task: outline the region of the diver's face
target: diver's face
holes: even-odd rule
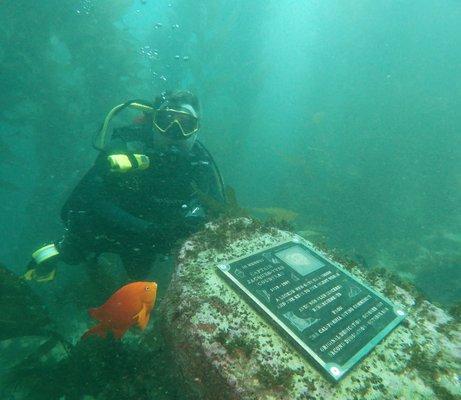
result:
[[[154,146],[161,151],[170,152],[172,150],[177,153],[181,153],[189,151],[192,147],[196,139],[198,128],[198,117],[195,111],[191,107],[187,105],[176,107],[170,107],[166,105],[157,111],[153,118]]]
[[[153,132],[153,139],[154,147],[158,150],[164,152],[172,152],[187,153],[192,147],[196,139],[197,133],[195,133],[187,138],[181,139],[175,139],[178,137],[177,132],[172,132],[171,136],[169,130],[172,129],[180,129],[177,124],[173,124],[167,132],[162,132],[155,128],[154,125]]]

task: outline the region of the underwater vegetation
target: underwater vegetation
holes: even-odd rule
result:
[[[134,332],[122,341],[115,338],[110,334],[104,339],[97,337],[89,337],[72,345],[54,331],[55,325],[41,300],[21,278],[4,267],[0,267],[0,339],[7,350],[9,345],[8,339],[18,339],[13,345],[26,346],[30,343],[30,336],[41,336],[44,340],[23,359],[18,357],[10,368],[3,371],[0,380],[0,397],[7,396],[13,399],[56,400],[64,398],[68,400],[82,400],[86,395],[103,400],[122,399],[164,399],[187,398],[176,394],[179,389],[177,383],[178,377],[172,377],[174,371],[171,367],[170,355],[156,329],[151,333],[140,336]],[[156,319],[154,314],[151,319]]]
[[[44,338],[38,346],[33,346],[32,352],[24,359],[16,365],[28,365],[32,362],[48,356],[54,352],[61,344],[64,354],[70,347],[69,343],[57,332],[53,322],[40,298],[32,291],[25,281],[2,265],[0,265],[0,342],[15,339],[19,340],[26,346],[30,342],[29,337],[41,337]],[[4,358],[3,363],[7,362]]]
[[[0,264],[0,291],[1,295],[0,302],[0,340],[4,340],[24,336],[48,336],[52,334],[52,327],[53,323],[40,299],[21,278]]]
[[[153,338],[148,343],[135,341],[131,342],[124,342],[111,338],[106,340],[96,337],[92,337],[86,340],[78,342],[71,350],[68,356],[58,360],[52,358],[36,360],[27,364],[23,363],[13,368],[8,374],[5,380],[5,385],[12,390],[16,390],[24,398],[31,398],[38,400],[57,400],[63,397],[67,400],[80,400],[85,396],[91,396],[100,399],[108,400],[123,399],[173,399],[186,397],[177,397],[175,381],[179,377],[171,377],[165,365],[170,363],[162,342]]]
[[[248,215],[248,211],[240,206],[238,203],[234,188],[228,185],[224,187],[224,202],[217,201],[210,195],[201,191],[197,185],[194,185],[193,188],[196,192],[199,199],[207,208],[213,217],[224,216],[231,217],[246,216]]]
[[[2,89],[0,117],[5,127],[5,135],[12,136],[14,132],[28,132],[28,138],[21,150],[27,152],[28,162],[15,162],[15,170],[7,175],[0,174],[0,191],[16,191],[15,186],[21,174],[27,174],[31,163],[37,184],[30,187],[31,194],[24,199],[23,214],[29,216],[29,224],[20,232],[26,246],[36,246],[35,239],[47,236],[40,227],[49,226],[56,218],[57,212],[53,198],[59,197],[68,188],[80,168],[87,168],[95,157],[91,150],[91,139],[103,114],[117,101],[140,93],[134,86],[139,81],[136,54],[136,43],[128,32],[116,27],[115,23],[132,4],[130,0],[112,1],[76,1],[70,0],[27,3],[7,0],[2,2],[0,16],[0,82]],[[15,154],[7,139],[0,143],[1,163],[8,165]],[[91,7],[88,14],[80,12],[85,4]],[[68,150],[74,155],[70,158],[62,156]],[[41,212],[36,212],[37,204],[41,204]],[[23,185],[17,185],[23,190]]]
[[[211,196],[201,191],[198,187],[194,187],[200,200],[210,211],[214,217],[228,218],[247,217],[257,220],[264,224],[271,225],[290,230],[295,229],[292,225],[298,217],[299,214],[291,210],[280,207],[250,208],[246,208],[239,205],[234,187],[228,185],[224,188],[225,198],[225,202],[221,203],[217,201]]]
[[[283,221],[290,222],[294,222],[298,218],[299,214],[291,210],[279,207],[267,207],[263,208],[252,208],[251,210],[257,214],[261,214],[270,218],[278,222]]]

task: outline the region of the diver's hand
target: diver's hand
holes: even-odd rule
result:
[[[206,219],[206,214],[204,209],[202,205],[198,202],[193,202],[185,207],[184,212],[184,224],[186,229],[189,234],[194,233],[201,229],[205,223],[207,218]]]
[[[26,273],[21,277],[28,281],[33,281],[41,283],[45,283],[50,282],[55,279],[56,275],[56,263],[52,261],[47,262],[43,262],[39,264],[37,264],[33,261],[29,263]]]

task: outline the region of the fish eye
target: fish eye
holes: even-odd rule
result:
[[[150,291],[150,287],[148,286],[146,286],[145,289],[146,291]]]

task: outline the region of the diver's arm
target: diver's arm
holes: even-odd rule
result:
[[[154,224],[145,220],[132,215],[111,201],[102,198],[97,200],[93,203],[92,210],[96,216],[98,216],[108,228],[115,229],[119,231],[130,232],[128,233],[139,235],[148,235],[152,234],[156,227]]]
[[[155,229],[155,225],[151,222],[135,216],[125,210],[113,201],[111,196],[107,189],[107,177],[112,173],[108,168],[104,156],[104,160],[97,162],[86,176],[86,181],[84,185],[84,191],[88,193],[84,196],[88,199],[88,209],[109,229],[113,229],[134,234],[147,235],[151,235]]]

